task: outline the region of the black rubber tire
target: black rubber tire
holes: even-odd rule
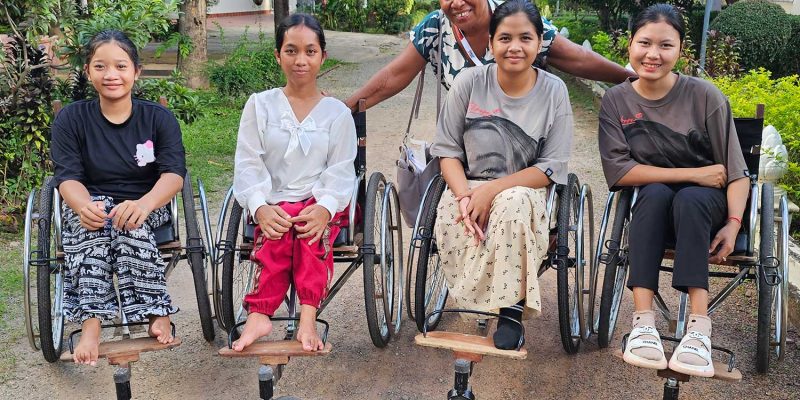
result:
[[[203,335],[206,341],[210,342],[214,341],[215,333],[211,308],[206,279],[206,257],[211,256],[202,251],[189,251],[187,248],[187,259],[191,268],[197,301]],[[200,233],[196,216],[194,196],[190,174],[187,172],[184,178],[183,186],[181,194],[182,198],[184,213],[186,233],[185,246],[203,246],[203,239]]]
[[[613,338],[613,331],[615,327],[612,324],[611,319],[612,313],[618,315],[621,300],[616,306],[616,310],[612,309],[614,297],[616,277],[619,269],[624,269],[624,273],[627,274],[628,264],[627,257],[620,258],[619,252],[613,253],[609,253],[610,259],[605,269],[600,303],[599,318],[599,323],[597,335],[598,339],[598,347],[605,348],[609,346]],[[618,244],[622,242],[623,231],[629,216],[632,191],[628,190],[624,190],[617,193],[618,199],[613,215],[614,216],[610,240]],[[625,275],[622,280],[624,285]],[[602,246],[605,244],[601,243],[598,245]]]
[[[48,362],[54,362],[58,360],[63,348],[63,330],[59,343],[54,343],[51,287],[53,275],[51,273],[51,262],[37,266],[37,300],[39,329],[41,349],[44,357]],[[53,207],[53,194],[52,177],[47,177],[44,182],[39,194],[39,211],[37,247],[43,260],[55,257],[56,249],[50,247],[53,245],[51,235]]]
[[[382,288],[381,293],[383,299],[384,306],[379,308],[376,304],[375,269],[376,264],[380,269],[380,263],[375,259],[379,257],[379,244],[376,237],[375,227],[382,222],[376,215],[378,197],[382,197],[386,187],[385,177],[379,172],[375,172],[370,177],[366,190],[366,198],[364,210],[364,232],[363,247],[374,247],[376,255],[364,254],[363,259],[364,295],[367,323],[371,339],[374,345],[379,348],[385,347],[390,340],[392,331],[390,326],[391,318],[391,312],[387,312],[386,301],[387,288],[384,287],[386,280],[382,275],[380,280]],[[385,332],[379,320],[379,313],[383,314],[385,326]],[[381,274],[386,273],[382,270]]]
[[[236,200],[232,200],[226,233],[226,239],[235,249],[225,254],[222,258],[222,277],[221,310],[220,319],[225,330],[229,332],[235,324],[233,291],[233,285],[234,269],[238,264],[237,259],[240,258],[238,255],[239,250],[236,250],[237,240],[240,233],[240,226],[243,210]]]
[[[560,257],[564,260],[556,269],[557,277],[557,297],[560,333],[563,349],[569,354],[574,354],[578,352],[581,343],[580,332],[572,332],[570,300],[575,289],[575,282],[570,283],[570,276],[574,269],[574,259],[570,258],[570,227],[572,223],[572,218],[577,212],[577,204],[580,187],[577,176],[571,172],[568,176],[567,185],[558,185],[556,190],[559,198],[559,206],[557,218],[557,254],[561,248],[567,252]],[[572,307],[577,307],[579,303],[575,302]]]
[[[772,334],[772,302],[774,286],[770,286],[766,283],[764,271],[759,267],[758,274],[758,286],[759,290],[758,299],[756,362],[756,369],[758,373],[766,374],[769,368]],[[774,241],[774,211],[773,207],[774,189],[772,183],[764,183],[761,188],[760,234],[759,257],[761,266],[772,262]]]
[[[424,238],[420,244],[415,281],[414,304],[414,312],[417,329],[422,333],[426,323],[428,331],[435,330],[442,318],[442,314],[435,315],[429,320],[425,320],[425,316],[435,309],[429,309],[430,304],[425,304],[425,298],[428,288],[428,273],[431,257],[437,256],[438,252],[433,231],[436,221],[438,204],[447,186],[442,175],[434,177],[424,203],[420,209],[422,215],[419,226],[423,231]],[[441,307],[446,303],[448,296],[446,292]],[[442,279],[441,284],[445,285]]]

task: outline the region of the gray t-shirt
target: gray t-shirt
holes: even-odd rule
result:
[[[638,164],[667,168],[694,168],[720,164],[726,167],[728,182],[748,176],[747,167],[744,160],[727,98],[711,83],[699,78],[678,75],[678,81],[666,96],[658,100],[649,100],[639,95],[631,84],[637,78],[631,78],[607,91],[603,97],[599,117],[599,145],[603,168],[608,186],[612,190],[618,190],[617,182]]]
[[[557,76],[538,69],[537,81],[532,89],[523,97],[510,97],[503,92],[497,80],[497,64],[490,64],[466,69],[457,76],[445,100],[433,145],[430,151],[433,156],[459,159],[463,163],[467,179],[475,180],[489,180],[503,177],[533,166],[537,167],[556,183],[566,183],[573,125],[573,117],[566,86]]]

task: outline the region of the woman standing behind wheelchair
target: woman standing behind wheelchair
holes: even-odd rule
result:
[[[671,72],[680,56],[684,33],[683,18],[672,5],[656,4],[645,9],[634,21],[629,48],[630,63],[638,75],[607,91],[603,99],[599,116],[599,142],[604,172],[610,189],[640,186],[629,227],[629,256],[631,272],[627,285],[633,290],[634,304],[633,326],[624,355],[625,361],[636,366],[659,369],[667,368],[690,375],[711,377],[714,373],[710,352],[712,324],[707,315],[709,263],[723,262],[733,249],[748,195],[748,174],[738,141],[730,107],[724,95],[709,82]],[[668,362],[654,320],[653,299],[658,287],[659,269],[666,246],[673,243],[675,252],[672,287],[689,294],[691,309],[686,334]]]
[[[520,321],[524,313],[538,315],[541,309],[537,272],[547,252],[549,227],[546,212],[546,187],[552,183],[565,183],[572,130],[572,112],[565,84],[556,76],[531,66],[542,44],[543,27],[538,9],[526,0],[512,0],[500,5],[493,14],[490,25],[490,47],[497,63],[468,69],[458,75],[445,101],[431,154],[440,158],[442,174],[451,191],[439,201],[435,233],[442,265],[450,293],[460,306],[480,311],[493,311]],[[515,349],[521,336],[520,325],[501,318],[493,338],[495,346],[501,349]]]
[[[177,312],[166,290],[165,265],[156,246],[153,230],[169,221],[170,215],[166,206],[182,187],[186,169],[180,127],[172,113],[161,105],[133,98],[130,92],[141,71],[137,50],[132,42],[121,32],[111,30],[98,33],[87,45],[85,70],[99,96],[95,99],[75,102],[64,108],[53,122],[51,149],[55,170],[54,183],[63,199],[64,224],[62,233],[66,267],[64,313],[69,320],[82,323],[82,333],[73,357],[76,363],[95,365],[98,355],[102,320],[114,319],[118,309],[112,274],[117,273],[122,310],[129,323],[150,319],[149,335],[165,344],[173,341],[169,315]]]
[[[341,101],[322,95],[317,85],[316,77],[326,57],[324,33],[318,21],[309,14],[292,14],[278,26],[275,55],[287,80],[287,86],[253,94],[245,105],[241,119],[236,149],[233,191],[238,202],[247,210],[257,224],[252,258],[259,263],[252,290],[243,299],[248,312],[247,321],[240,338],[231,345],[235,351],[241,351],[261,336],[267,336],[272,330],[270,318],[282,303],[291,282],[295,285],[301,306],[297,337],[306,351],[323,350],[323,343],[316,331],[316,316],[333,274],[333,243],[340,230],[348,221],[345,210],[351,198],[355,180],[356,135],[355,126],[350,110]]]

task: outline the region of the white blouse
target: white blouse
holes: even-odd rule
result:
[[[287,98],[280,87],[251,95],[242,112],[236,147],[233,192],[237,201],[253,215],[259,206],[284,202],[297,202],[313,197],[333,215],[345,209],[349,203],[355,183],[354,161],[357,149],[355,127],[350,110],[340,101],[331,97],[323,97],[302,122],[298,121]]]

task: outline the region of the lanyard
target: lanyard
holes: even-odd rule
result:
[[[457,43],[461,45],[460,48],[466,57],[470,58],[474,66],[484,65],[484,63],[477,55],[473,50],[470,45],[466,38],[461,31],[455,24],[451,22],[451,27],[452,25],[454,35],[457,41]]]

